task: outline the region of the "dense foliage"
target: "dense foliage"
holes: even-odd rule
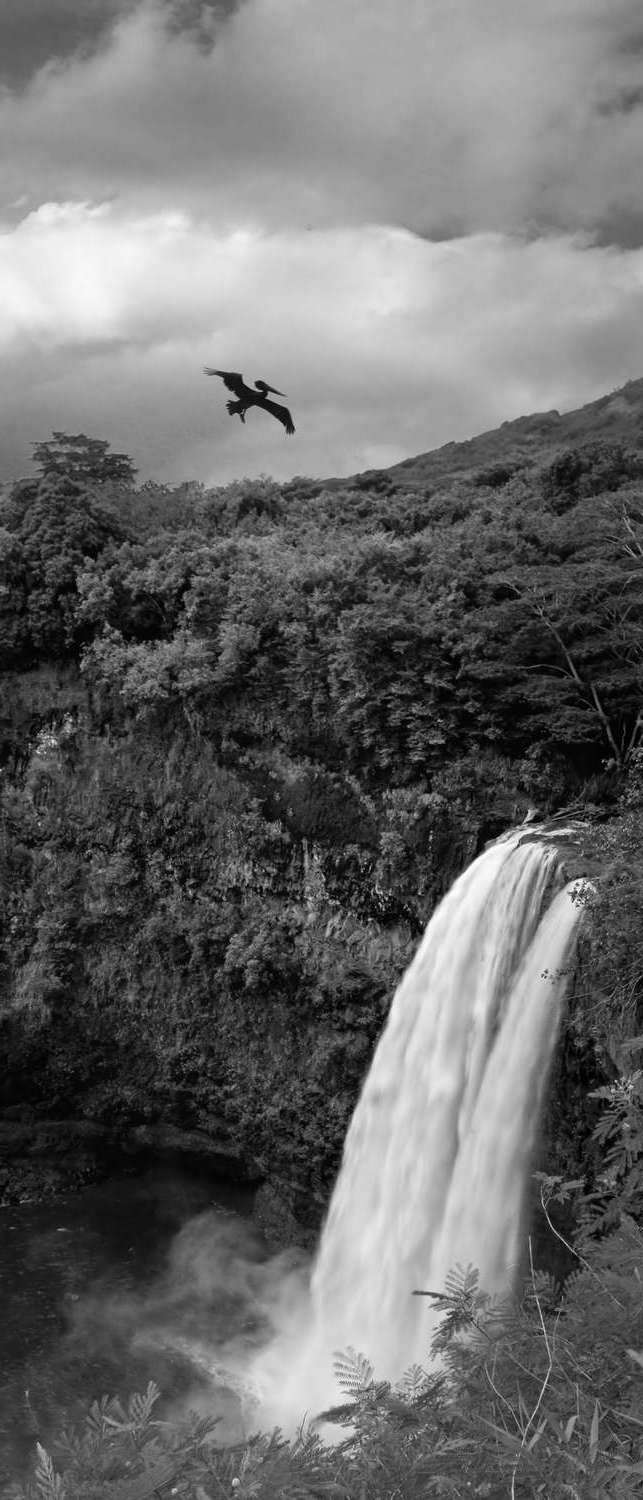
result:
[[[298,1211],[317,1219],[337,1165],[347,1122],[395,984],[437,899],[482,844],[536,804],[548,812],[566,802],[617,807],[631,781],[643,725],[643,455],[635,445],[605,440],[555,449],[547,427],[520,463],[493,461],[488,441],[484,469],[464,469],[457,448],[437,487],[404,489],[402,471],[345,482],[245,480],[212,491],[195,484],[134,487],[132,464],[100,440],[58,433],[36,447],[37,475],[6,487],[0,502],[0,748],[2,759],[0,823],[2,1042],[10,1063],[0,1085],[0,1108],[116,1122],[168,1120],[217,1135],[291,1187]],[[594,1015],[608,980],[592,961],[592,994],[580,1010]]]

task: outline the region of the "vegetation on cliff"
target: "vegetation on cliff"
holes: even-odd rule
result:
[[[484,441],[484,468],[463,465],[464,446],[443,450],[437,484],[424,488],[403,468],[346,482],[246,480],[217,489],[136,485],[132,465],[102,441],[58,433],[36,447],[37,474],[7,487],[0,503],[1,807],[0,811],[2,1042],[10,1063],[1,1083],[1,1108],[126,1123],[162,1119],[217,1135],[289,1185],[302,1215],[318,1219],[337,1165],[348,1120],[393,988],[436,901],[480,846],[535,804],[548,811],[567,803],[615,808],[634,766],[641,734],[643,595],[643,454],[630,423],[627,444],[609,430],[562,448],[559,419],[517,451],[512,428]]]

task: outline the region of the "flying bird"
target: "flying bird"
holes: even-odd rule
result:
[[[294,434],[295,430],[290,411],[286,408],[268,399],[269,392],[279,395],[285,394],[261,380],[256,380],[254,390],[244,382],[243,376],[239,373],[204,367],[204,373],[209,376],[215,375],[221,377],[227,389],[233,392],[240,399],[226,403],[229,414],[237,414],[245,424],[245,414],[249,407],[256,406],[265,410],[283,425],[288,436]]]

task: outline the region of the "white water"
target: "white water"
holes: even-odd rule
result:
[[[378,1378],[397,1379],[413,1362],[426,1365],[430,1335],[427,1299],[411,1295],[414,1289],[441,1290],[447,1272],[457,1264],[475,1264],[485,1291],[508,1289],[520,1262],[525,1188],[563,1003],[568,969],[583,908],[572,899],[579,883],[562,888],[555,849],[535,841],[533,828],[528,837],[517,831],[486,850],[456,882],[431,919],[417,953],[400,984],[348,1131],[342,1164],[313,1271],[305,1331],[300,1323],[259,1364],[257,1379],[280,1387],[275,1413],[282,1420],[312,1412],[337,1398],[332,1375],[333,1352],[352,1346],[368,1355]]]

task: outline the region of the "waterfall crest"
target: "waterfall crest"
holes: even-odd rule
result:
[[[289,1372],[291,1398],[310,1411],[335,1398],[331,1373],[333,1352],[351,1345],[368,1355],[378,1378],[396,1379],[413,1363],[426,1364],[430,1333],[426,1299],[411,1296],[414,1288],[440,1290],[448,1270],[458,1263],[476,1265],[485,1291],[509,1287],[519,1263],[525,1187],[583,904],[574,898],[579,882],[563,887],[556,851],[530,831],[516,830],[489,848],[460,876],[431,919],[416,954],[400,984],[347,1133],[342,1163],[312,1274],[308,1328]]]

